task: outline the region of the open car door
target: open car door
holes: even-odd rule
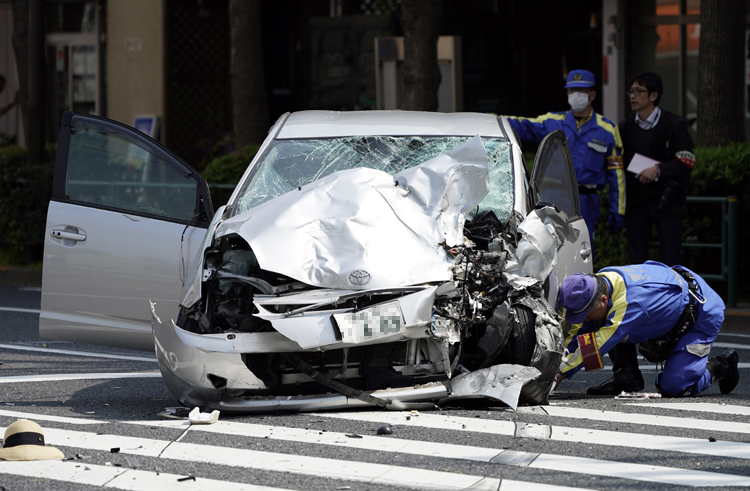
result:
[[[40,337],[150,351],[154,349],[150,315],[149,300],[159,304],[160,312],[177,317],[179,300],[186,271],[201,245],[213,211],[207,184],[200,175],[154,140],[129,126],[94,116],[65,112],[62,122],[55,165],[53,192],[48,211],[45,236],[41,311],[39,328]]]
[[[568,275],[581,272],[591,273],[593,268],[591,243],[585,221],[581,216],[577,181],[575,171],[566,136],[561,129],[548,134],[542,141],[536,155],[531,175],[532,205],[542,202],[551,203],[568,215],[568,223],[580,232],[576,243],[565,242],[558,252],[558,260],[549,277],[548,301],[555,307],[560,282]]]

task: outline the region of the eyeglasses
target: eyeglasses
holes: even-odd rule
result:
[[[648,92],[648,90],[646,89],[636,88],[632,88],[626,91],[627,96],[635,95],[638,96],[641,94]]]

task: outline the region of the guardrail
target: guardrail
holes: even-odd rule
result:
[[[706,274],[696,271],[702,278],[709,280],[726,281],[728,291],[727,306],[733,308],[737,306],[737,252],[736,248],[737,228],[737,206],[738,200],[736,196],[718,197],[696,197],[688,196],[687,203],[721,203],[722,207],[721,218],[722,230],[721,243],[682,243],[683,247],[711,249],[721,249],[721,274]]]

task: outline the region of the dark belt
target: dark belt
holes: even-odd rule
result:
[[[696,301],[700,294],[697,289],[697,284],[693,276],[689,271],[679,268],[673,267],[672,269],[683,278],[687,282],[689,290],[689,303],[684,309],[679,319],[673,328],[664,336],[659,340],[670,341],[676,341],[691,330],[697,319],[697,313]]]
[[[596,188],[592,188],[582,185],[578,185],[579,196],[581,194],[594,194],[598,193]]]

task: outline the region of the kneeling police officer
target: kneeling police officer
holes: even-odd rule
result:
[[[717,380],[722,393],[730,393],[739,383],[738,356],[735,350],[726,350],[720,356],[707,360],[711,347],[723,323],[725,306],[720,297],[696,274],[681,266],[669,267],[658,262],[648,261],[644,264],[604,268],[595,275],[575,274],[567,277],[562,283],[559,295],[561,306],[565,308],[565,319],[569,325],[565,343],[566,353],[557,378],[558,382],[570,377],[582,367],[583,355],[578,343],[578,335],[593,333],[593,340],[601,356],[620,343],[639,343],[639,351],[651,362],[664,362],[664,370],[656,377],[656,387],[664,396],[679,397],[699,394]]]

